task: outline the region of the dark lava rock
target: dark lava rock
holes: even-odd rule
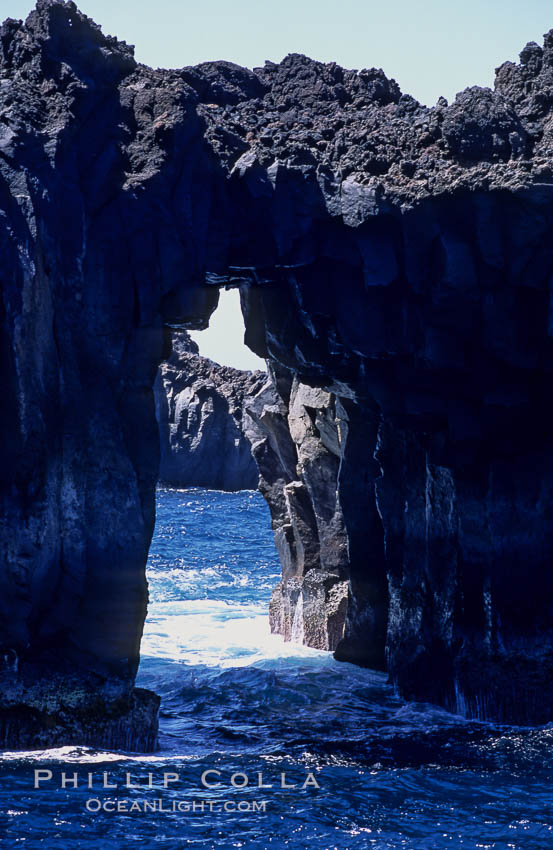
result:
[[[513,106],[501,95],[488,89],[474,87],[458,94],[450,108],[445,110],[441,124],[441,131],[450,151],[458,157],[469,160],[488,160],[499,159],[508,160],[523,153],[525,148],[526,134],[521,122]]]
[[[283,560],[283,585],[273,599],[272,623],[309,641],[326,636],[339,657],[385,668],[405,696],[433,700],[470,716],[535,724],[552,720],[553,596],[553,449],[551,284],[553,273],[553,32],[497,71],[495,92],[475,88],[430,109],[404,93],[378,69],[351,71],[296,55],[252,71],[225,63],[155,72],[133,61],[132,47],[105,35],[69,1],[41,0],[25,23],[9,20],[0,28],[0,364],[3,393],[0,451],[0,641],[10,693],[47,715],[62,674],[71,678],[76,727],[93,689],[109,700],[131,700],[147,598],[144,568],[153,527],[160,451],[153,388],[159,364],[169,356],[166,327],[205,328],[222,285],[240,286],[248,345],[271,364],[272,384],[255,394],[250,417],[258,438],[253,447]],[[38,689],[25,696],[31,670]],[[15,704],[2,693],[1,712]]]
[[[247,396],[256,392],[265,381],[266,375],[261,371],[248,372],[221,365],[199,355],[198,347],[185,331],[173,333],[173,350],[169,360],[161,365],[154,387],[157,417],[160,430],[160,460],[159,481],[164,484],[180,487],[200,487],[231,491],[258,488],[258,470],[252,455],[250,444],[244,433],[245,425],[244,401]]]
[[[246,433],[259,469],[259,488],[269,505],[276,546],[282,566],[282,581],[273,592],[270,607],[271,631],[282,634],[285,640],[296,640],[318,649],[334,650],[343,638],[349,597],[348,579],[350,575],[347,534],[338,492],[338,476],[343,459],[347,432],[347,416],[340,400],[332,392],[302,384],[293,374],[281,369],[270,372],[268,381],[255,396],[246,400]]]
[[[120,701],[97,696],[92,690],[87,696],[87,701],[75,706],[71,701],[53,709],[42,702],[37,708],[25,701],[10,707],[4,706],[0,716],[0,746],[6,750],[32,750],[72,745],[114,750],[123,750],[143,753],[155,750],[157,743],[158,722],[160,698],[152,692],[141,688],[134,688],[130,694]]]

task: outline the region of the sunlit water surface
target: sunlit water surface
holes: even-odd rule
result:
[[[279,574],[267,509],[259,493],[161,489],[158,493],[158,518],[149,561],[150,603],[143,642],[138,684],[162,695],[159,751],[149,756],[71,748],[35,753],[4,754],[0,760],[0,842],[2,847],[84,848],[114,850],[125,847],[176,848],[404,848],[411,850],[454,848],[515,848],[541,850],[553,845],[553,730],[496,729],[458,718],[426,704],[406,704],[387,686],[385,675],[336,662],[330,654],[287,643],[268,632],[268,601]],[[36,790],[32,788],[34,769],[52,769],[53,781]],[[78,772],[79,787],[60,789],[59,771]],[[205,778],[219,786],[205,789],[200,779],[205,770],[220,771]],[[108,784],[120,784],[118,789],[101,788],[106,770]],[[93,789],[86,788],[87,772],[92,772]],[[128,772],[132,788],[123,787]]]

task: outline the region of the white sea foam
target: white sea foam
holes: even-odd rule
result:
[[[1,761],[57,762],[63,765],[67,763],[84,764],[96,764],[124,762],[155,763],[162,763],[174,760],[183,761],[194,761],[197,756],[180,753],[157,755],[133,754],[105,751],[87,747],[66,746],[41,750],[23,751],[7,751],[1,753]]]
[[[192,600],[188,601],[161,602],[150,605],[142,643],[142,657],[157,657],[222,668],[245,666],[264,660],[285,657],[319,657],[329,654],[294,643],[286,643],[280,635],[271,634],[265,605],[232,603],[215,600]]]

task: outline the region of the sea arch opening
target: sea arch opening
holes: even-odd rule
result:
[[[155,386],[157,416],[160,427],[160,480],[164,485],[233,491],[259,489],[269,508],[272,529],[281,569],[281,580],[275,583],[269,606],[271,632],[309,647],[334,652],[337,658],[383,671],[388,603],[381,524],[374,503],[372,479],[358,461],[377,438],[378,413],[369,402],[354,396],[346,384],[326,375],[317,362],[317,351],[329,343],[319,327],[304,328],[297,299],[298,280],[305,270],[292,270],[251,270],[225,288],[207,287],[216,298],[201,324],[190,307],[202,299],[188,296],[180,311],[181,322],[167,324],[172,336],[170,358],[161,366]],[[267,372],[243,372],[201,356],[213,352],[215,357],[256,365],[262,362],[258,355],[266,356]],[[322,271],[318,267],[311,273],[314,280]]]
[[[327,660],[343,636],[347,606],[347,584],[342,574],[323,571],[315,560],[317,523],[306,493],[300,493],[298,448],[290,435],[289,410],[277,391],[275,369],[247,371],[234,365],[266,365],[243,344],[244,324],[237,290],[221,290],[218,306],[210,318],[211,344],[208,330],[189,332],[182,327],[171,327],[172,351],[160,366],[155,385],[156,413],[160,431],[160,472],[156,498],[156,523],[147,565],[150,601],[141,645],[141,664],[137,681],[162,695],[161,735],[165,745],[168,726],[163,720],[165,710],[173,714],[173,726],[181,732],[191,726],[184,717],[202,703],[202,693],[229,736],[221,688],[244,689],[237,704],[251,705],[260,687],[267,689],[272,706],[277,698],[270,683],[296,691],[297,660],[315,673]],[[332,578],[340,578],[341,599],[329,606]],[[304,573],[322,572],[320,582],[311,575],[304,588]],[[181,682],[180,697],[174,694],[175,681]],[[215,336],[223,331],[228,336],[224,343]],[[285,399],[290,404],[291,387]],[[285,491],[284,501],[276,491]],[[190,687],[191,677],[199,687]],[[284,669],[280,680],[277,668]]]

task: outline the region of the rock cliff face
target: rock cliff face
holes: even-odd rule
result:
[[[374,595],[372,608],[361,643],[351,642],[345,630],[348,609],[351,617],[365,590],[355,580],[349,548],[353,527],[348,528],[342,505],[348,505],[346,490],[359,488],[358,476],[350,464],[349,413],[352,402],[346,387],[327,389],[301,383],[295,375],[281,367],[272,367],[266,384],[256,396],[246,401],[247,433],[260,473],[259,487],[269,505],[276,544],[282,566],[282,581],[273,593],[270,608],[271,629],[289,640],[299,640],[315,648],[344,652],[349,645],[349,660],[359,660],[374,667],[382,667],[386,624],[386,590],[384,578],[379,588],[366,576],[365,583],[370,584]],[[357,509],[365,524],[370,522],[370,508],[367,512],[365,487],[358,495]],[[377,593],[382,594],[382,609],[376,614]]]
[[[551,284],[553,274],[553,31],[497,71],[495,90],[473,88],[432,108],[421,106],[378,70],[349,71],[295,55],[253,71],[222,62],[163,72],[135,64],[131,47],[105,35],[71,3],[41,0],[25,23],[9,20],[0,29],[0,181],[2,442],[0,623],[2,739],[22,743],[24,733],[10,733],[10,717],[31,709],[47,729],[53,712],[78,719],[93,697],[113,710],[112,743],[129,716],[147,596],[144,568],[153,525],[159,450],[152,388],[159,363],[170,355],[168,326],[204,328],[222,285],[240,286],[249,347],[270,362],[274,381],[252,407],[255,454],[270,501],[283,563],[283,585],[272,601],[272,623],[307,639],[324,629],[340,657],[385,667],[405,696],[429,699],[473,716],[534,723],[552,720],[553,690],[553,497]],[[154,732],[150,714],[135,742],[144,747]]]
[[[173,333],[172,352],[168,361],[161,366],[154,385],[156,413],[160,431],[160,458],[159,481],[172,486],[185,487],[203,487],[224,490],[258,489],[258,470],[252,455],[250,444],[244,433],[245,423],[244,398],[258,390],[265,380],[264,372],[248,372],[219,365],[199,355],[199,348],[184,331]]]

